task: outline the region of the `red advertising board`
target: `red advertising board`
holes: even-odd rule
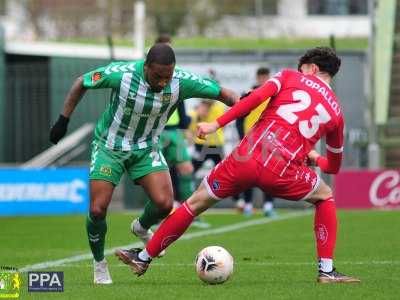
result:
[[[373,171],[356,170],[352,171],[343,171],[336,175],[334,181],[334,191],[336,203],[338,208],[373,208],[400,209],[400,170],[383,170]]]

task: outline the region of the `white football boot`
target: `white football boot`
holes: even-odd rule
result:
[[[153,232],[151,229],[147,229],[143,228],[139,221],[139,219],[135,219],[131,224],[131,232],[143,242],[144,246],[146,246],[148,242],[152,237],[153,236]],[[163,252],[162,250],[158,256],[159,257],[161,257],[165,255],[166,253],[164,249]]]
[[[112,284],[112,280],[108,269],[108,265],[106,260],[105,257],[102,261],[98,262],[94,260],[94,284]]]

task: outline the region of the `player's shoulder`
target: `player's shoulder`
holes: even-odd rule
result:
[[[273,77],[284,77],[295,76],[299,76],[301,73],[296,70],[288,68],[283,68],[285,69],[282,69],[273,75]]]
[[[173,75],[173,79],[176,79],[183,82],[187,82],[193,84],[198,84],[210,86],[213,85],[218,85],[218,83],[212,79],[208,78],[187,70],[178,66],[176,66]]]
[[[105,67],[104,73],[108,75],[114,73],[138,72],[143,64],[145,62],[142,60],[138,60],[136,61],[114,61],[109,64]]]

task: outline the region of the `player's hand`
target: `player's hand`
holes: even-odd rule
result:
[[[307,164],[310,165],[314,165],[315,167],[317,159],[320,155],[317,151],[313,149],[313,150],[310,151],[307,156],[308,156],[308,160]]]
[[[66,117],[60,114],[60,115],[57,121],[53,126],[50,131],[50,138],[51,143],[55,144],[59,143],[57,142],[62,139],[65,135],[67,131],[69,120],[70,119]]]
[[[213,122],[208,123],[206,122],[201,122],[197,124],[197,137],[201,139],[205,140],[207,134],[213,133],[217,131],[219,127],[219,124],[215,121]]]

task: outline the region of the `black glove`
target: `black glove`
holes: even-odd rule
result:
[[[50,131],[50,139],[51,143],[55,144],[59,143],[57,142],[64,137],[67,131],[68,124],[69,122],[69,118],[66,117],[60,114],[60,115],[57,121],[53,126]]]

